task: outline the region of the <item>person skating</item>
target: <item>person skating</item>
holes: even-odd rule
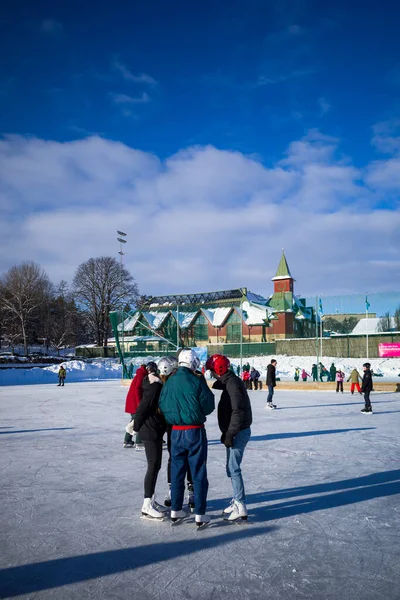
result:
[[[176,357],[172,356],[165,356],[158,363],[158,372],[159,370],[161,380],[165,383],[169,377],[175,373],[178,367],[178,361]],[[171,436],[172,426],[167,423],[167,448],[168,452],[167,475],[168,491],[164,500],[164,505],[169,508],[171,505]],[[194,510],[194,491],[193,482],[190,470],[188,467],[187,476],[188,504],[190,510]],[[204,371],[206,370],[203,365]]]
[[[277,362],[275,359],[271,359],[271,361],[267,368],[266,384],[268,388],[267,407],[271,409],[276,409],[277,407],[272,401],[274,393],[274,389],[276,386],[276,366]]]
[[[332,362],[329,370],[330,374],[330,379],[332,382],[336,381],[336,376],[337,370],[335,364]]]
[[[297,383],[299,381],[300,375],[300,370],[297,366],[295,369],[294,379]]]
[[[252,412],[249,396],[241,379],[229,370],[230,360],[222,355],[214,355],[207,360],[208,369],[215,373],[217,381],[213,384],[213,388],[222,390],[220,401],[218,405],[218,423],[222,434],[221,441],[226,447],[226,472],[232,483],[233,495],[232,502],[223,512],[224,519],[232,521],[239,519],[246,520],[248,515],[246,506],[245,491],[241,470],[241,464],[245,448],[251,436]]]
[[[64,384],[66,376],[66,370],[64,366],[65,365],[61,365],[58,372],[58,386],[64,386]]]
[[[310,377],[310,376],[305,369],[303,369],[301,375],[302,380],[303,382],[307,382],[307,378]],[[314,379],[313,380],[314,382]]]
[[[371,366],[369,362],[363,363],[363,368],[364,374],[362,380],[361,392],[364,394],[365,406],[361,411],[362,413],[367,414],[372,414],[372,408],[370,400],[370,393],[373,389],[372,373],[370,369]]]
[[[125,408],[125,412],[130,414],[131,419],[129,424],[127,425],[126,430],[123,447],[126,448],[134,448],[135,444],[133,441],[133,424],[134,418],[142,397],[143,391],[142,387],[143,381],[147,374],[146,365],[142,364],[137,370],[135,375],[130,385],[126,399]],[[136,443],[140,447],[142,444],[139,436],[136,434]]]
[[[206,525],[210,519],[206,514],[206,505],[208,488],[207,471],[207,438],[204,426],[206,416],[212,413],[215,408],[214,396],[207,384],[203,376],[194,373],[199,365],[199,359],[191,349],[183,349],[180,353],[178,359],[179,367],[175,374],[167,381],[162,390],[160,397],[159,406],[168,424],[172,425],[171,438],[171,521],[176,522],[186,516],[186,512],[182,510],[184,497],[184,481],[189,466],[193,478],[195,509],[195,521],[197,526],[201,527]]]
[[[139,433],[143,442],[147,461],[147,469],[144,481],[144,501],[142,507],[142,516],[151,519],[163,519],[164,513],[167,509],[155,501],[155,490],[158,474],[160,470],[162,461],[162,456],[163,436],[166,430],[166,425],[165,420],[158,407],[160,393],[163,385],[161,380],[157,374],[157,364],[151,361],[146,366],[147,375],[143,380],[142,386],[143,390],[142,398],[135,414],[134,421],[134,431]]]
[[[340,390],[342,394],[343,392],[343,382],[345,378],[345,375],[343,371],[339,368],[336,373],[336,393],[340,392],[338,391]]]
[[[313,364],[311,369],[312,373],[313,382],[317,382],[318,380],[318,368],[316,364]],[[303,371],[304,373],[304,368]],[[309,374],[308,376],[310,376]]]
[[[242,378],[244,382],[245,387],[247,390],[252,389],[252,385],[250,373],[249,371],[243,369]]]
[[[356,387],[359,394],[362,394],[359,383],[360,379],[361,381],[361,376],[356,368],[354,368],[351,372],[349,377],[347,380],[347,382],[351,381],[351,385],[350,392],[353,396],[355,387]]]
[[[258,386],[260,375],[259,371],[252,367],[250,371],[250,377],[255,390],[258,390]]]

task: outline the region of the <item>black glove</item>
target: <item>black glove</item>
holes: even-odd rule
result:
[[[233,446],[233,436],[229,435],[231,434],[224,433],[221,437],[221,442],[228,448],[234,447]]]

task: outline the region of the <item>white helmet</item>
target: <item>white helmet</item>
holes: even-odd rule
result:
[[[180,353],[178,359],[179,366],[184,366],[194,371],[199,367],[200,363],[199,359],[193,350],[189,348],[190,349],[183,349]]]
[[[165,356],[160,359],[158,363],[158,369],[161,375],[170,375],[172,371],[178,367],[178,362],[176,358],[175,357]]]

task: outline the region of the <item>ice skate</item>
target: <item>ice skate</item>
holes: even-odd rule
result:
[[[225,516],[224,517],[225,520],[234,521],[240,520],[242,521],[246,521],[248,517],[248,514],[246,506],[244,503],[234,500],[233,504],[233,508],[231,512]]]
[[[152,498],[145,498],[144,501],[142,508],[142,518],[152,520],[163,520],[164,516],[164,514],[156,509],[153,505],[153,503]]]
[[[144,444],[142,443],[136,443],[135,446],[136,451],[142,451],[144,448]]]
[[[231,514],[233,510],[235,501],[232,499],[229,505],[223,510],[222,515],[224,517]]]
[[[191,512],[193,512],[194,508],[195,508],[194,493],[194,489],[192,484],[188,484],[188,505]]]
[[[124,441],[123,448],[134,448],[135,444],[132,442],[125,442]]]
[[[195,515],[195,519],[196,529],[203,529],[207,527],[209,525],[210,521],[210,517],[207,515]]]
[[[169,483],[169,488],[164,500],[164,505],[169,508],[170,506],[171,508],[171,488]]]
[[[152,501],[152,506],[159,512],[163,513],[167,512],[168,508],[164,505],[159,503],[155,500],[155,496],[153,496]]]
[[[182,510],[175,511],[171,510],[171,526],[173,526],[177,525],[183,521],[183,520],[187,515],[186,511]]]
[[[372,408],[371,406],[367,407],[364,407],[361,411],[362,413],[367,414],[371,414],[373,413]]]
[[[268,402],[267,404],[267,408],[270,409],[276,409],[277,407],[276,405],[271,402]]]

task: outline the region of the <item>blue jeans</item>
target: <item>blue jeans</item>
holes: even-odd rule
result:
[[[172,430],[171,435],[171,509],[177,511],[182,509],[183,504],[186,474],[189,467],[192,476],[194,489],[195,515],[204,515],[206,511],[206,502],[208,489],[207,470],[206,466],[207,458],[207,436],[204,428],[195,428],[197,429],[179,430]]]
[[[268,385],[268,392],[267,403],[273,402],[272,401],[272,400],[274,393],[274,387],[272,385]]]
[[[231,480],[233,491],[233,498],[240,502],[245,502],[245,490],[241,472],[241,464],[245,448],[251,436],[251,428],[247,428],[241,431],[233,438],[233,448],[226,448],[226,468],[227,476],[231,478]]]

